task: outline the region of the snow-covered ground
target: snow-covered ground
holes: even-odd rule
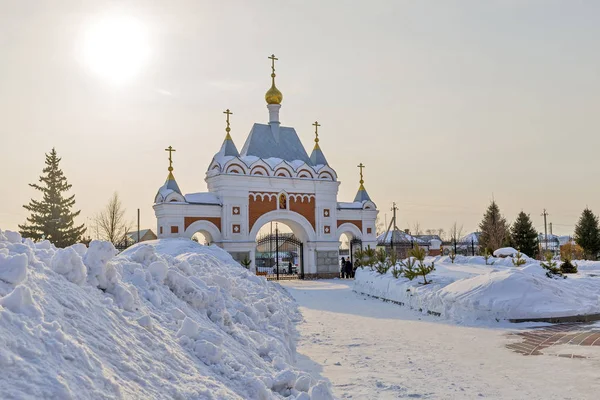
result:
[[[322,400],[330,398],[325,382],[318,383],[294,367],[297,335],[295,323],[299,318],[296,304],[282,288],[245,270],[226,253],[218,248],[201,246],[189,240],[170,239],[139,244],[117,256],[113,246],[106,242],[92,242],[89,248],[81,244],[58,250],[47,242],[36,243],[22,239],[17,233],[0,231],[0,399],[304,399]]]
[[[506,335],[524,324],[495,323],[493,327],[464,327],[393,304],[356,294],[352,289],[353,281],[331,280],[326,281],[293,281],[281,283],[299,303],[305,321],[299,325],[301,337],[298,347],[298,366],[311,372],[315,378],[325,377],[331,381],[335,397],[346,399],[389,399],[408,398],[439,399],[557,399],[590,400],[598,398],[599,391],[600,347],[584,347],[586,359],[570,359],[545,355],[535,356],[524,356],[508,350],[505,345],[511,341]]]
[[[538,261],[527,258],[525,266],[515,267],[511,258],[490,259],[487,266],[483,257],[470,257],[458,256],[453,264],[448,257],[426,258],[426,263],[434,262],[435,270],[427,278],[433,283],[422,285],[422,276],[410,281],[404,277],[394,278],[391,271],[383,275],[365,268],[357,270],[354,289],[358,292],[399,302],[413,309],[440,314],[442,318],[469,324],[511,319],[527,319],[568,316],[600,313],[600,262],[576,262],[579,266],[580,272],[576,274],[568,274],[566,279],[549,279]]]

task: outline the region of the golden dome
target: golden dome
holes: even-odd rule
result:
[[[267,104],[281,104],[283,97],[282,93],[276,88],[275,83],[273,78],[272,87],[266,92],[265,97]]]

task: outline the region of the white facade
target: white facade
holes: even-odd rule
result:
[[[226,138],[220,150],[214,157],[206,173],[208,192],[183,195],[178,186],[172,173],[156,195],[154,208],[157,219],[158,238],[175,237],[191,238],[197,231],[203,233],[209,241],[229,251],[239,262],[248,256],[253,266],[258,232],[265,225],[271,222],[280,222],[290,227],[295,236],[302,241],[304,249],[304,273],[309,277],[325,277],[337,275],[339,269],[337,256],[342,234],[361,239],[364,247],[369,245],[374,248],[376,244],[375,222],[378,212],[375,204],[371,201],[362,184],[354,202],[342,203],[337,200],[339,183],[335,170],[329,167],[316,139],[315,148],[309,157],[293,128],[279,126],[279,104],[268,104],[270,123],[254,125],[240,154],[229,135],[229,124]]]

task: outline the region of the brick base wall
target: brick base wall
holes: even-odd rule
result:
[[[305,280],[325,279],[328,279],[339,278],[339,271],[338,273],[334,273],[328,272],[330,273],[323,273],[309,274],[305,274]]]
[[[317,274],[335,274],[339,275],[339,270],[338,251],[316,251],[316,258]]]

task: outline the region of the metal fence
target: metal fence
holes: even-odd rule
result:
[[[451,253],[468,256],[473,256],[480,255],[480,249],[478,244],[473,240],[467,241],[458,241],[454,240],[442,242],[442,255],[450,255]]]

